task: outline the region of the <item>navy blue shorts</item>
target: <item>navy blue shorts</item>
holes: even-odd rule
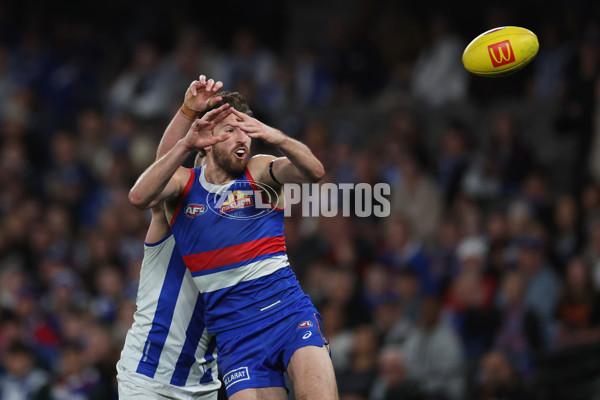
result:
[[[222,372],[224,383],[229,397],[234,393],[247,388],[280,387],[286,388],[284,374],[291,357],[297,349],[308,346],[314,346],[321,347],[328,344],[323,332],[321,318],[315,307],[306,297],[298,302],[286,307],[265,319],[260,321],[255,324],[222,333],[217,334],[218,358],[218,364]]]

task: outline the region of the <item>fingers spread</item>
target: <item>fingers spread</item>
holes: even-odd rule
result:
[[[213,91],[216,92],[217,92],[222,89],[223,85],[224,84],[220,81],[217,81],[213,87]]]
[[[222,121],[226,118],[231,114],[231,109],[225,109],[225,111],[218,113],[214,119],[212,121],[216,124]]]
[[[206,113],[202,119],[202,120],[209,121],[219,121],[223,119],[231,113],[229,104],[224,104],[219,107],[212,110]],[[221,119],[221,114],[226,114]]]
[[[194,125],[194,129],[197,131],[199,131],[209,127],[214,124],[210,122],[198,119]]]
[[[207,91],[211,91],[215,82],[214,81],[213,79],[209,79],[207,82],[205,90]]]

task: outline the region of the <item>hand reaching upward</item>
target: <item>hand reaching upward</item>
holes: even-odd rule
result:
[[[185,94],[182,112],[191,119],[193,118],[193,113],[196,116],[203,112],[217,102],[222,100],[220,96],[215,96],[224,84],[220,81],[215,82],[212,78],[207,80],[205,75],[200,75],[198,80],[193,81],[188,88]]]

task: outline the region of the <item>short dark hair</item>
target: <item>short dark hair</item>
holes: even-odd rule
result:
[[[216,96],[221,96],[222,100],[214,104],[211,104],[211,107],[207,108],[199,117],[200,118],[205,114],[210,111],[214,109],[219,107],[224,104],[228,104],[235,109],[240,112],[252,116],[253,114],[248,104],[246,99],[243,95],[238,92],[223,91],[216,94]]]

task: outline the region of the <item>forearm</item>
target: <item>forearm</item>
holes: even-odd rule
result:
[[[275,145],[289,160],[308,181],[317,182],[321,180],[325,174],[323,165],[306,145],[281,133],[282,137],[280,142]]]
[[[173,147],[173,148],[162,157],[156,161],[141,175],[129,193],[129,199],[132,205],[140,209],[145,209],[149,208],[173,195],[177,192],[176,182],[172,183],[168,190],[165,190],[171,179],[177,170],[192,152],[180,139]]]
[[[178,110],[176,114],[171,121],[164,133],[157,149],[156,159],[159,159],[166,154],[169,150],[175,146],[177,142],[183,138],[191,127],[194,120],[187,118],[189,117],[184,116],[182,112]]]

